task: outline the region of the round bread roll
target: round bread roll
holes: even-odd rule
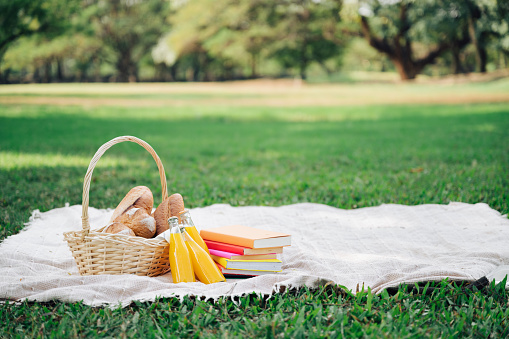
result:
[[[115,221],[123,224],[132,230],[136,236],[138,236],[146,238],[150,238],[154,236],[156,229],[156,224],[155,220],[152,216],[147,213],[145,209],[135,207],[130,209],[126,212],[118,217]]]
[[[109,225],[103,232],[108,233],[117,234],[121,234],[131,236],[135,236],[135,233],[130,228],[123,224],[118,222],[114,222]]]
[[[111,218],[110,223],[112,222],[125,212],[133,208],[141,208],[145,210],[147,214],[152,214],[153,202],[153,196],[151,191],[148,187],[144,186],[138,186],[131,189],[115,209]]]
[[[179,212],[185,210],[183,198],[179,193],[175,193],[164,200],[157,208],[154,212],[153,215],[156,222],[156,236],[160,234],[169,229],[168,218],[175,216],[179,218],[179,223],[181,222]]]

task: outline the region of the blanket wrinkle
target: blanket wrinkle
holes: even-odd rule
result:
[[[144,277],[133,275],[114,275],[80,276],[70,250],[63,238],[63,233],[81,229],[81,205],[67,206],[44,212],[34,209],[24,230],[0,242],[0,300],[13,300],[82,302],[92,306],[124,307],[135,301],[153,301],[161,297],[174,297],[195,296],[209,300],[217,300],[222,297],[233,298],[251,293],[270,296],[281,291],[306,286],[311,288],[333,283],[355,292],[361,285],[377,293],[400,284],[444,279],[457,280],[477,280],[500,267],[509,265],[509,219],[483,203],[473,204],[453,202],[446,205],[431,204],[410,206],[391,204],[348,210],[315,203],[302,203],[277,207],[263,206],[235,207],[225,204],[194,208],[191,212],[194,222],[202,229],[225,225],[240,224],[292,234],[292,246],[285,248],[280,258],[283,262],[283,272],[246,279],[228,279],[227,282],[207,285],[200,282],[173,284],[170,273],[157,277]],[[113,213],[113,209],[97,209],[89,207],[91,228],[96,229],[105,225]]]

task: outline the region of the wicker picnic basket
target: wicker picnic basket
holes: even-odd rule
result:
[[[107,225],[94,231],[90,229],[88,212],[90,183],[93,171],[100,157],[112,146],[118,143],[126,141],[137,143],[146,149],[153,157],[158,167],[162,186],[162,200],[168,196],[166,178],[163,165],[159,157],[150,145],[141,139],[131,136],[121,136],[111,140],[100,147],[91,161],[84,179],[82,210],[82,230],[64,233],[64,238],[67,242],[78,267],[80,275],[119,274],[133,274],[147,276],[157,276],[170,271],[169,256],[169,245],[164,239],[146,238],[116,234],[102,233]]]

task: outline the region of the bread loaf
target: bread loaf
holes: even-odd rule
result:
[[[155,236],[159,235],[160,234],[169,229],[168,221],[167,221],[169,217],[169,197],[167,197],[156,209],[153,214],[156,224],[156,232]]]
[[[114,222],[109,225],[103,232],[105,233],[120,234],[131,236],[135,236],[135,235],[134,231],[130,229],[130,228],[123,224],[118,222]]]
[[[154,218],[146,212],[146,210],[142,208],[133,207],[126,212],[122,214],[113,221],[115,222],[122,223],[133,231],[135,235],[146,238],[150,238],[154,236],[156,231],[156,223]]]
[[[181,223],[180,212],[184,210],[185,209],[183,197],[178,193],[176,193],[167,198],[169,199],[170,211],[170,215],[169,217],[177,216],[180,224]]]
[[[153,198],[152,193],[148,187],[144,186],[138,186],[131,189],[119,204],[114,211],[110,220],[110,223],[114,221],[121,215],[133,208],[140,208],[144,210],[148,214],[152,214],[153,202]]]
[[[179,213],[185,209],[184,204],[183,198],[179,193],[175,193],[164,200],[157,208],[154,212],[153,215],[156,222],[156,236],[165,231],[169,229],[168,218],[175,216],[179,218],[179,223],[181,222]]]

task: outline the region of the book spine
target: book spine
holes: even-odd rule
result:
[[[263,254],[259,255],[247,255],[239,256],[235,255],[228,258],[228,259],[235,260],[248,260],[246,261],[253,260],[266,260],[277,259],[277,258],[276,254]]]
[[[224,267],[224,268],[228,268],[228,260],[224,258],[216,256],[217,255],[211,255],[212,259],[217,263]]]
[[[215,241],[225,243],[236,245],[249,248],[253,248],[254,242],[252,239],[247,239],[242,237],[230,235],[219,234],[214,232],[210,232],[209,230],[201,230],[200,233],[203,239]]]
[[[234,253],[229,252],[213,249],[209,249],[211,255],[216,255],[214,256],[222,257],[228,259],[232,259],[233,256],[238,256]]]
[[[208,240],[204,240],[207,245],[209,249],[214,249],[226,252],[229,252],[241,255],[244,255],[244,248],[239,246],[228,244],[213,241],[213,242]]]

